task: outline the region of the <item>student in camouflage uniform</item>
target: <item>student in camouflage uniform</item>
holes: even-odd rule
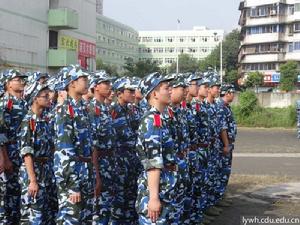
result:
[[[199,80],[202,78],[196,74],[190,74],[187,80],[188,86],[189,84],[188,90],[187,103],[188,113],[187,113],[189,129],[190,136],[189,157],[190,166],[189,171],[190,169],[190,175],[192,182],[192,207],[190,219],[191,217],[191,224],[196,224],[201,223],[203,215],[201,209],[200,200],[202,192],[201,193],[203,175],[202,166],[200,163],[199,152],[199,138],[200,118],[201,120],[200,113],[200,104],[196,98],[197,98],[199,90]]]
[[[116,154],[118,178],[117,185],[117,194],[113,203],[112,212],[112,216],[113,224],[136,224],[137,216],[135,209],[135,205],[137,188],[137,179],[139,172],[139,167],[140,167],[136,152],[136,137],[137,135],[133,125],[133,113],[132,108],[128,105],[133,103],[135,98],[135,88],[131,83],[130,78],[124,77],[115,81],[113,88],[117,95],[117,102],[112,105],[111,112],[113,121],[112,123],[113,127],[116,132]]]
[[[136,205],[137,211],[139,215],[139,224],[155,224],[159,225],[168,224],[179,224],[172,215],[174,211],[174,200],[176,197],[176,192],[175,188],[178,182],[178,166],[176,158],[176,153],[175,144],[169,131],[166,123],[163,119],[162,115],[165,109],[170,102],[170,92],[168,80],[163,78],[159,73],[153,73],[144,78],[143,87],[144,92],[143,94],[147,99],[151,108],[144,116],[139,127],[137,147],[138,153],[143,166],[143,170],[138,179],[138,195]]]
[[[11,69],[13,70],[8,70],[3,73],[1,79],[2,84],[4,84],[6,92],[0,100],[0,128],[1,136],[8,140],[2,148],[5,162],[4,164],[4,168],[7,180],[6,185],[6,193],[4,201],[5,203],[5,212],[6,224],[14,224],[20,220],[20,199],[21,193],[19,181],[19,169],[21,164],[20,151],[17,140],[18,140],[17,134],[19,130],[21,122],[27,112],[26,103],[23,98],[24,88],[26,83],[25,78],[26,76],[22,74],[17,70]]]
[[[56,136],[57,142],[56,150],[54,154],[54,168],[58,191],[59,209],[57,219],[57,224],[92,224],[93,208],[94,186],[95,181],[94,176],[92,155],[95,156],[95,151],[92,153],[92,143],[91,126],[89,117],[86,106],[82,102],[82,95],[86,94],[88,90],[88,73],[84,71],[78,66],[71,66],[63,72],[64,87],[68,94],[62,105],[58,105],[56,120]],[[100,187],[99,179],[96,183],[96,190]],[[95,166],[95,173],[98,173]]]
[[[48,124],[48,118],[44,116],[43,111],[50,106],[49,95],[49,88],[36,82],[27,87],[26,95],[26,99],[30,108],[27,114],[21,123],[20,138],[21,146],[20,154],[23,161],[20,171],[20,181],[22,193],[21,198],[21,224],[55,224],[55,220],[57,207],[56,202],[57,204],[56,187],[53,169],[53,156],[54,146],[52,141],[50,128]]]
[[[208,206],[211,206],[206,212],[209,215],[219,215],[222,210],[218,208],[212,206],[215,206],[221,198],[222,194],[221,180],[221,176],[220,171],[222,159],[221,154],[223,154],[223,145],[223,141],[221,137],[225,132],[221,129],[221,121],[219,121],[220,117],[219,118],[218,114],[220,110],[216,102],[216,98],[219,97],[220,89],[221,84],[214,77],[210,82],[208,92],[208,96],[206,102],[208,105],[208,112],[211,130],[212,135],[211,135],[214,141],[212,145],[210,150],[209,169],[209,185],[210,183],[208,198]],[[228,148],[228,142],[226,145]]]
[[[105,71],[97,71],[92,79],[90,88],[92,89],[94,96],[89,105],[89,113],[92,121],[94,145],[97,150],[99,169],[101,177],[101,191],[100,196],[96,199],[95,210],[95,214],[93,220],[93,224],[106,225],[111,222],[111,216],[112,204],[116,191],[116,176],[119,176],[116,172],[115,148],[114,143],[115,131],[113,130],[112,123],[112,118],[108,108],[104,102],[111,92],[111,79]]]
[[[179,224],[190,224],[190,217],[192,202],[191,196],[192,192],[191,185],[192,185],[191,180],[189,174],[189,167],[188,156],[190,143],[189,138],[189,130],[188,123],[185,111],[181,107],[181,102],[185,99],[186,95],[185,89],[187,86],[181,74],[170,83],[171,87],[171,104],[168,106],[166,116],[165,116],[167,125],[169,129],[175,144],[176,154],[176,159],[178,166],[178,173],[181,182],[178,182],[176,186],[176,195],[174,207],[175,207],[174,217]]]
[[[208,189],[209,185],[208,174],[208,163],[210,156],[210,147],[213,142],[211,131],[211,126],[208,113],[208,106],[204,99],[208,96],[208,86],[210,82],[207,78],[202,77],[202,79],[198,81],[199,89],[196,103],[200,104],[200,109],[198,113],[197,113],[199,120],[198,132],[199,138],[199,157],[202,173],[201,196],[199,199],[200,203],[199,203],[202,214],[206,210],[207,206],[208,198]]]
[[[2,134],[0,137],[0,222],[1,220],[0,224],[5,224],[6,222],[5,216],[4,201],[5,196],[6,192],[6,176],[4,172],[5,166],[4,151],[6,151],[4,148],[5,144],[7,141],[7,140]]]
[[[222,174],[221,179],[221,183],[222,189],[225,192],[229,179],[231,173],[232,159],[232,155],[234,148],[234,143],[236,138],[237,132],[237,127],[236,123],[234,119],[233,113],[231,109],[230,104],[234,99],[234,97],[235,89],[233,85],[229,84],[225,84],[221,86],[220,94],[220,98],[221,97],[217,103],[218,103],[220,111],[219,112],[220,121],[222,122],[221,127],[222,130],[226,131],[226,136],[225,134],[223,138],[228,140],[229,145],[228,152],[224,152],[222,156],[222,165],[220,173]],[[224,203],[224,201],[223,201],[219,203],[222,206],[229,206]]]

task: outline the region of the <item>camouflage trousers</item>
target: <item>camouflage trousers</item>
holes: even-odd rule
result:
[[[7,178],[6,187],[5,206],[5,216],[7,220],[7,224],[15,224],[17,223],[15,222],[20,220],[20,206],[21,188],[19,182],[19,168],[15,166],[13,172],[9,174],[7,172],[6,177]]]
[[[202,182],[203,176],[203,172],[201,168],[199,157],[198,149],[189,153],[189,160],[190,166],[189,170],[192,186],[191,195],[192,207],[190,217],[191,224],[196,224],[201,223],[201,222],[203,218],[203,214],[201,210],[200,199],[202,194],[201,189]]]
[[[43,224],[56,225],[55,221],[57,213],[58,208],[56,182],[55,184],[54,176],[53,172],[47,173],[43,172],[42,177],[37,173],[36,173],[39,190],[36,198],[31,197],[28,193],[28,188],[30,181],[26,170],[25,165],[21,165],[20,172],[21,194],[21,225],[32,224]],[[39,172],[46,169],[39,166]]]
[[[178,202],[176,195],[177,188],[180,182],[178,172],[166,171],[162,169],[160,179],[160,191],[159,195],[162,206],[162,210],[160,216],[155,224],[163,225],[168,224],[182,224],[179,219],[180,219],[180,213],[178,209],[182,208],[180,206],[181,202]],[[136,204],[136,209],[138,213],[139,218],[138,222],[142,225],[149,225],[153,224],[147,215],[148,211],[149,193],[147,179],[147,171],[143,171],[140,175],[138,181],[138,194]]]
[[[58,192],[58,203],[59,207],[56,222],[59,225],[83,225],[92,224],[93,215],[94,209],[94,182],[92,169],[88,172],[83,172],[86,174],[81,174],[80,188],[81,198],[81,202],[73,204],[69,199],[69,195],[72,193],[67,183],[63,182],[57,182]],[[55,179],[58,179],[57,175]],[[61,181],[61,176],[60,179]]]
[[[189,225],[190,223],[190,219],[192,203],[192,182],[189,175],[189,163],[187,158],[178,158],[177,156],[178,172],[178,181],[175,187],[175,191],[176,195],[174,199],[173,210],[174,208],[174,213],[170,213],[173,214],[174,221],[178,221],[179,224],[184,224]]]
[[[4,172],[3,171],[0,175],[0,225],[2,225],[6,224],[5,212],[4,205],[5,207],[4,200],[6,193],[6,176]]]
[[[135,209],[135,205],[137,193],[137,181],[138,175],[141,170],[141,165],[137,155],[136,156],[135,152],[127,150],[123,152],[118,152],[116,157],[117,163],[116,162],[117,167],[116,170],[118,175],[116,183],[116,194],[112,206],[112,224],[115,225],[126,225],[137,224],[138,216]]]
[[[224,195],[228,184],[231,173],[232,161],[232,156],[234,148],[234,146],[232,143],[229,147],[229,154],[227,155],[222,154],[224,153],[220,153],[222,158],[222,162],[221,167],[219,172],[221,175],[221,195],[222,196]]]
[[[9,159],[10,159],[13,164],[14,168],[12,173],[6,173],[7,183],[6,182],[6,186],[5,207],[5,216],[7,220],[8,225],[12,224],[16,224],[16,220],[18,223],[20,219],[20,205],[21,189],[19,181],[19,169],[21,165],[21,159],[19,155],[19,151],[18,146],[17,144],[13,144],[8,146],[7,150]]]
[[[101,192],[100,196],[96,199],[94,211],[93,224],[96,225],[106,225],[110,223],[111,221],[111,217],[112,203],[114,199],[116,192],[116,176],[117,176],[115,168],[115,161],[114,157],[107,156],[102,158],[99,161],[100,171],[101,181],[102,183]]]
[[[208,188],[207,190],[208,194],[207,202],[207,207],[213,206],[220,200],[222,196],[222,192],[221,179],[222,175],[220,171],[220,169],[222,166],[222,155],[219,153],[222,151],[221,142],[217,140],[216,140],[214,144],[210,149],[209,159],[208,162],[208,182],[207,180]]]

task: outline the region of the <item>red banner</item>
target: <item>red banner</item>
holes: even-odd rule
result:
[[[79,56],[83,56],[91,58],[95,58],[96,56],[96,44],[94,43],[88,42],[83,40],[79,40],[79,53],[78,51]]]

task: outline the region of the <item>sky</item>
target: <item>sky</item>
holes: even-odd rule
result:
[[[205,26],[211,29],[222,29],[229,33],[233,29],[238,27],[239,11],[238,9],[240,0],[104,0],[104,5],[103,14],[106,16],[132,27],[138,31],[151,30],[177,30],[178,18],[180,21],[180,30],[191,30],[193,26]]]

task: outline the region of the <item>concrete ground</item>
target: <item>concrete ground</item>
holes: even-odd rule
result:
[[[243,216],[271,216],[272,218],[291,217],[296,217],[300,220],[300,140],[296,138],[295,130],[289,129],[265,129],[239,128],[238,139],[237,139],[233,163],[233,170],[228,189],[228,193],[230,193],[233,203],[232,207],[223,208],[223,212],[220,216],[215,218],[211,225],[236,225],[245,224],[242,220]],[[300,224],[300,223],[277,223],[280,224]],[[260,223],[262,224],[272,224],[270,223]],[[259,223],[250,223],[254,225]]]

